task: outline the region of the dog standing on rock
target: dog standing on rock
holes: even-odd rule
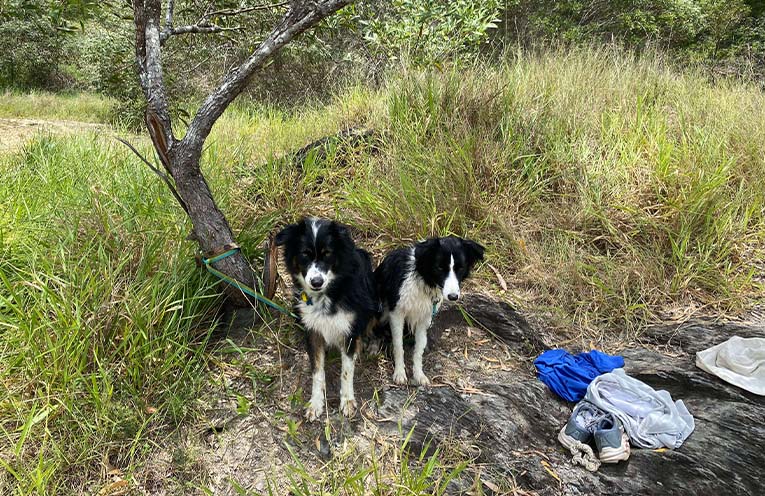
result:
[[[403,335],[405,324],[415,334],[413,357],[413,383],[419,385],[429,385],[430,381],[423,371],[422,360],[427,341],[427,332],[435,312],[445,298],[451,301],[459,300],[461,282],[467,278],[475,264],[483,259],[485,248],[474,241],[451,236],[440,238],[431,238],[416,244],[412,247],[398,249],[389,253],[374,272],[377,291],[383,305],[382,323],[389,323],[392,335],[394,363],[393,381],[397,384],[407,384],[407,376],[404,362]]]
[[[276,244],[284,247],[284,258],[286,266],[292,278],[297,300],[295,308],[306,333],[306,339],[312,372],[312,389],[310,403],[306,411],[306,417],[310,422],[320,417],[324,411],[325,395],[325,374],[324,370],[325,348],[329,346],[340,348],[342,367],[341,376],[340,409],[345,416],[352,416],[356,408],[353,385],[354,367],[361,343],[361,337],[373,322],[379,311],[379,302],[375,289],[371,257],[367,252],[356,247],[347,228],[333,221],[313,218],[305,218],[297,223],[289,225],[279,232],[275,239]]]

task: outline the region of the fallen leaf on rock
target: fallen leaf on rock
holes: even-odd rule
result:
[[[548,473],[549,474],[560,483],[562,483],[561,479],[560,478],[557,474],[552,468],[550,464],[545,460],[540,460],[540,462],[543,467]]]
[[[499,487],[495,484],[487,480],[481,480],[481,483],[489,489],[495,493],[499,493],[500,491]]]

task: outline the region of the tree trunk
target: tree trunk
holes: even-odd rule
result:
[[[188,209],[188,215],[193,225],[193,231],[190,238],[198,242],[202,253],[212,253],[221,250],[223,246],[235,243],[235,237],[225,217],[218,207],[200,168],[200,156],[176,141],[170,149],[169,159],[169,167],[179,195],[184,201]],[[215,268],[247,286],[254,287],[256,278],[251,266],[240,252],[213,264]],[[249,304],[249,298],[234,286],[226,285],[224,290],[230,302],[237,306],[245,306]]]
[[[240,66],[230,71],[217,89],[208,96],[194,117],[183,139],[177,140],[173,133],[166,90],[164,86],[161,53],[162,42],[174,34],[199,32],[200,25],[173,29],[173,1],[168,2],[165,17],[165,27],[161,26],[162,10],[160,0],[134,0],[133,6],[136,35],[136,60],[141,85],[147,100],[147,123],[154,146],[164,167],[173,179],[177,193],[193,225],[192,239],[197,241],[203,253],[214,253],[235,242],[235,237],[225,217],[216,204],[200,168],[200,160],[204,144],[215,123],[231,103],[245,88],[255,72],[262,67],[269,58],[295,37],[352,1],[350,0],[291,0],[287,13],[270,34]],[[256,280],[255,274],[243,255],[237,253],[214,264],[215,269],[252,288]],[[225,292],[231,303],[241,306],[250,305],[250,299],[235,287],[226,285]]]

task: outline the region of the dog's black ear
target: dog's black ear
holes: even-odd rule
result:
[[[343,224],[333,221],[332,220],[329,227],[330,231],[334,233],[338,238],[342,239],[346,242],[354,243],[353,241],[349,227]]]
[[[475,265],[478,261],[482,261],[484,259],[485,247],[476,242],[468,239],[463,239],[462,242],[467,258],[468,266],[471,267]]]
[[[281,246],[288,242],[291,239],[299,234],[301,227],[300,227],[302,223],[298,224],[291,224],[285,227],[277,234],[275,238],[275,242],[277,246]]]
[[[349,227],[345,225],[335,221],[330,222],[330,229],[334,231],[334,233],[338,234],[342,236],[350,236],[350,232]]]

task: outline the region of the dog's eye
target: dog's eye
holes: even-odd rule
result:
[[[309,258],[312,257],[312,252],[310,249],[306,249],[302,251],[302,255]]]
[[[323,249],[320,254],[323,258],[327,258],[331,256],[331,251],[327,249]]]

